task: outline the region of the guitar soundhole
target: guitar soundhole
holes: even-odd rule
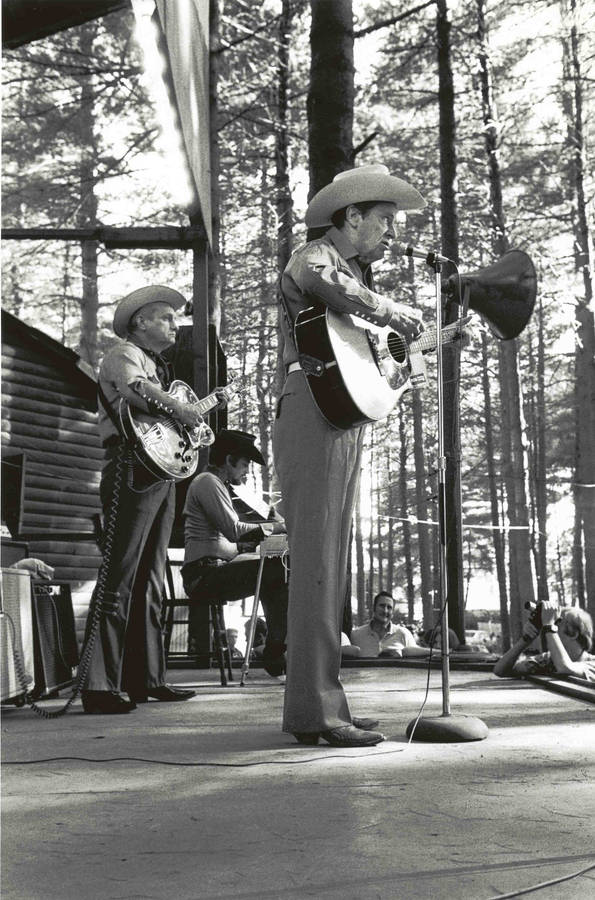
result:
[[[390,353],[394,360],[401,364],[406,361],[406,344],[403,338],[395,332],[390,332],[387,337],[387,345]]]

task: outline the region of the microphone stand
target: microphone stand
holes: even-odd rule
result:
[[[429,253],[425,261],[434,270],[435,284],[435,314],[436,322],[438,437],[438,521],[439,543],[439,594],[441,617],[442,684],[442,715],[438,717],[418,717],[407,725],[406,736],[412,740],[427,742],[457,742],[481,740],[487,738],[488,730],[483,720],[470,716],[452,716],[450,708],[449,631],[447,593],[448,589],[446,555],[446,464],[444,430],[443,346],[442,337],[442,300],[441,267],[443,258],[439,254]]]

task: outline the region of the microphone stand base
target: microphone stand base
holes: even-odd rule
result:
[[[441,715],[443,716],[420,718],[415,726],[416,719],[409,723],[406,730],[406,735],[408,739],[414,727],[413,741],[439,743],[448,743],[476,741],[485,739],[488,735],[488,728],[481,719],[471,716],[449,715]]]

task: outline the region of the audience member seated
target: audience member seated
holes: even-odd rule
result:
[[[243,655],[240,650],[236,647],[238,636],[238,630],[234,628],[227,628],[226,631],[227,642],[228,646],[232,659],[243,659]]]
[[[256,621],[255,631],[251,655],[251,658],[256,659],[262,659],[266,643],[268,631],[266,622],[262,617],[258,617]],[[244,624],[246,643],[248,642],[248,638],[250,626],[250,618]]]
[[[590,680],[595,680],[595,656],[590,653],[593,639],[593,622],[589,613],[577,607],[567,607],[560,610],[554,601],[540,603],[541,623],[541,630],[533,615],[526,623],[522,637],[500,658],[494,667],[494,674],[500,677],[520,677],[527,674],[542,675],[574,675]],[[547,650],[535,656],[529,656],[523,653],[540,633],[546,641]]]
[[[428,629],[424,632],[422,640],[423,646],[430,647],[439,652],[442,646],[442,636],[441,627],[438,625],[433,628]],[[449,651],[455,651],[461,648],[471,649],[460,643],[455,631],[451,628],[448,629]]]
[[[359,657],[361,653],[360,647],[351,643],[348,636],[345,632],[341,632],[341,654],[342,658],[350,658]]]
[[[394,606],[394,598],[386,591],[381,591],[374,597],[372,618],[368,623],[353,629],[351,636],[351,644],[359,647],[361,657],[402,657],[405,648],[414,648],[419,647],[412,633],[404,625],[397,625],[392,622]]]

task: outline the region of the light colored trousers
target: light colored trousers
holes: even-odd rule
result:
[[[322,731],[351,724],[351,715],[340,679],[342,614],[346,596],[348,555],[353,511],[360,472],[364,427],[342,431],[331,427],[318,410],[310,394],[303,371],[288,374],[279,402],[273,440],[275,464],[281,487],[283,511],[287,527],[290,559],[287,672],[283,728],[288,733]]]

